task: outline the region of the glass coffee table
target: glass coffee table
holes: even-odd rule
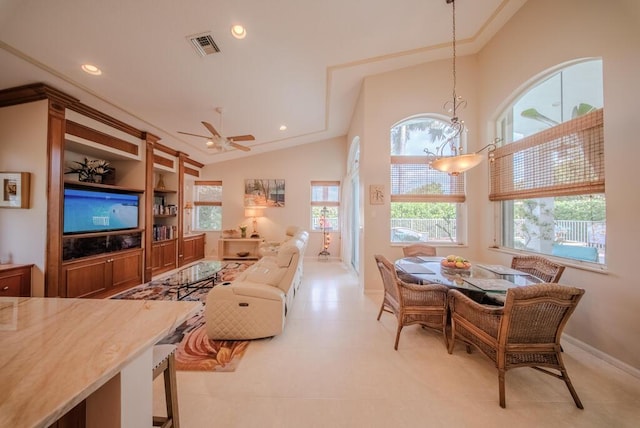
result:
[[[171,287],[176,287],[177,291],[177,299],[181,300],[198,290],[205,288],[212,288],[216,283],[218,274],[222,269],[225,263],[218,261],[203,261],[180,270],[164,278],[152,281],[151,284],[156,285],[161,285]]]

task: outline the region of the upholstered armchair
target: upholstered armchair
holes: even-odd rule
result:
[[[406,283],[398,278],[394,265],[382,255],[375,255],[375,259],[384,284],[384,296],[377,319],[379,321],[383,311],[394,314],[397,319],[397,328],[394,349],[398,349],[400,334],[404,326],[418,324],[441,332],[445,343],[445,347],[449,346],[446,333],[447,315],[447,297],[448,287],[437,284],[421,285]]]
[[[571,382],[562,358],[560,340],[563,329],[584,293],[583,289],[555,284],[546,283],[508,289],[504,307],[492,307],[479,304],[455,289],[449,291],[449,308],[451,316],[451,339],[449,343],[449,353],[453,352],[455,341],[460,340],[466,344],[467,352],[471,352],[471,345],[477,349],[494,362],[498,371],[500,407],[505,407],[505,375],[508,370],[521,367],[530,367],[563,380],[570,392],[577,407],[583,410],[583,406]]]

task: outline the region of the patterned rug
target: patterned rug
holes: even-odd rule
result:
[[[194,371],[232,372],[236,369],[248,346],[249,341],[222,341],[210,340],[206,335],[203,310],[180,326],[171,334],[158,343],[165,344],[177,344],[176,356],[176,370]],[[149,284],[140,285],[110,298],[117,299],[150,300],[177,300],[177,288],[163,285],[153,285]],[[218,282],[231,281],[254,262],[227,262],[218,275]],[[209,288],[195,291],[182,300],[205,302]]]

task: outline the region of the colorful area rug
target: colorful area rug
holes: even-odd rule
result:
[[[176,369],[184,371],[199,371],[230,372],[235,371],[248,346],[249,341],[222,341],[210,340],[206,334],[203,310],[180,326],[171,334],[158,343],[165,344],[176,344],[177,348],[175,356],[176,360]],[[141,285],[114,296],[111,298],[118,299],[149,300],[177,300],[177,288],[163,285],[151,285],[150,283]],[[218,274],[218,282],[231,281],[239,274],[254,262],[227,262]],[[209,287],[195,291],[182,300],[205,302]]]

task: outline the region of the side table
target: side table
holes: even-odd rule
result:
[[[258,260],[261,256],[259,250],[260,243],[264,240],[261,238],[220,238],[218,242],[218,255],[221,260],[228,260],[233,259],[238,260],[242,259],[253,260]],[[247,255],[240,255],[244,253]]]

